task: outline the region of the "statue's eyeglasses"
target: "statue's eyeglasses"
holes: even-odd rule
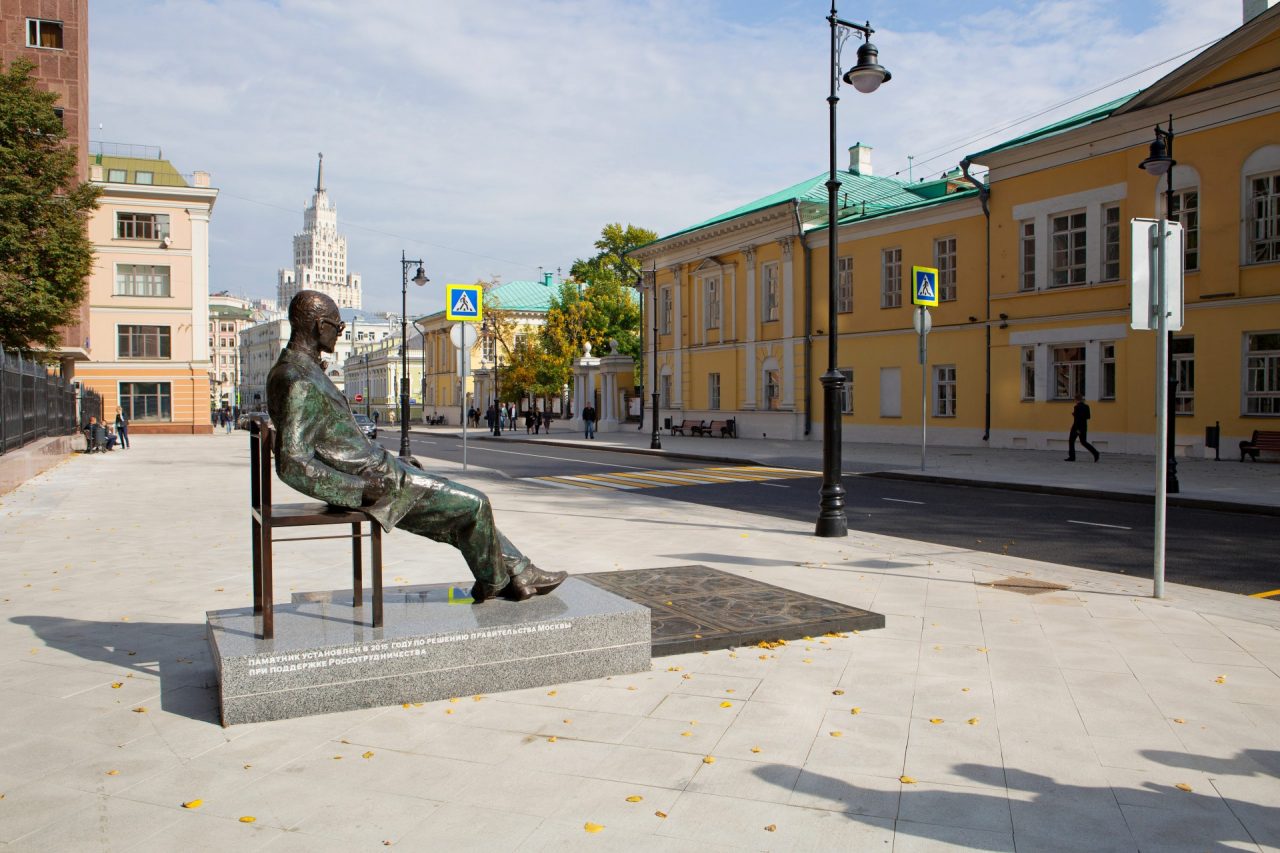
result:
[[[336,331],[340,334],[345,330],[346,326],[345,321],[334,321],[328,318],[323,318],[319,321],[323,324],[327,324],[333,326]]]

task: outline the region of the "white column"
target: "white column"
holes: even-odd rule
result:
[[[783,252],[782,275],[782,293],[781,297],[783,345],[782,374],[782,392],[781,407],[786,410],[794,410],[796,393],[795,362],[794,352],[795,348],[795,313],[793,300],[794,274],[792,239],[788,237],[778,240]]]
[[[210,358],[207,333],[209,320],[209,247],[208,231],[211,211],[205,208],[187,209],[191,226],[191,274],[192,326],[192,362],[208,362]]]
[[[673,290],[673,334],[671,400],[667,407],[673,409],[683,409],[683,397],[681,385],[683,362],[683,322],[682,317],[683,297],[682,264],[676,264],[671,268],[674,275]]]
[[[749,245],[741,248],[746,264],[746,300],[745,312],[746,318],[745,341],[755,341],[757,337],[757,310],[759,299],[757,294],[756,261],[755,246]]]

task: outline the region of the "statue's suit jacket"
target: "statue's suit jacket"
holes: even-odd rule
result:
[[[346,399],[311,356],[285,348],[267,379],[268,410],[276,430],[276,470],[282,481],[299,491],[336,506],[360,509],[389,531],[424,495],[444,482],[402,462],[383,447],[366,438],[355,420]],[[371,506],[361,506],[365,482],[371,474],[381,478],[388,487],[385,496]]]

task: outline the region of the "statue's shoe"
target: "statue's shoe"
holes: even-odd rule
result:
[[[567,577],[567,572],[547,572],[542,570],[530,563],[522,572],[514,576],[502,592],[503,596],[514,601],[522,601],[537,595],[542,595],[550,592],[557,588]]]

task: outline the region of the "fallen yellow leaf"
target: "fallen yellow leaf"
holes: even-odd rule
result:
[[[975,726],[979,723],[979,717],[972,717],[967,720],[968,725]]]
[[[548,737],[547,740],[549,743],[553,743],[557,742],[557,737],[553,735]]]
[[[678,666],[672,666],[667,668],[667,672],[676,672],[681,671],[682,668]]]
[[[1174,786],[1178,789],[1187,792],[1191,792],[1192,790],[1191,786],[1185,783],[1178,783]]]
[[[904,784],[916,784],[917,780],[910,776],[906,775],[903,775],[899,777],[900,782]]]
[[[643,801],[643,797],[639,795],[634,795],[626,797],[626,801],[632,803],[637,803]]]
[[[457,703],[460,701],[458,697],[451,697],[449,700],[450,703]]]
[[[565,724],[570,724],[572,723],[572,719],[568,718],[561,720]]]
[[[688,731],[684,731],[680,733],[680,736],[685,737],[690,737],[692,736],[692,732]]]
[[[445,709],[445,714],[449,715],[454,713],[454,709],[448,708],[450,709]]]
[[[736,690],[732,688],[725,689],[725,693],[731,694],[736,692]]]
[[[861,708],[856,706],[850,709],[851,715],[857,715],[861,713]]]
[[[836,689],[832,691],[832,694],[837,696],[844,695],[845,691],[842,689]]]
[[[733,703],[729,701],[723,701],[720,705],[721,708],[733,708]]]
[[[554,690],[550,690],[547,694],[549,696],[556,696],[558,691]]]
[[[683,680],[691,680],[693,676],[688,673],[686,673],[681,676]]]
[[[700,634],[696,634],[695,632],[694,637],[696,639],[701,639],[702,637],[702,635]]]
[[[1226,675],[1221,675],[1223,676],[1218,676],[1214,681],[1219,684],[1224,684],[1226,680]]]
[[[251,764],[244,764],[242,769],[251,769],[253,765]]]
[[[764,830],[770,832],[775,832],[777,828],[775,824],[771,824],[764,827]]]
[[[606,828],[602,825],[587,821],[584,825],[584,830],[589,833],[597,833]]]
[[[990,650],[986,647],[979,647],[978,646],[977,651],[981,653],[986,653]]]
[[[123,687],[123,682],[113,682],[111,686],[113,690],[114,689],[118,689]]]
[[[753,753],[759,753],[763,750],[758,746],[753,746],[750,751]]]
[[[105,775],[111,776],[115,776],[119,775],[119,770],[114,769],[107,771]]]
[[[483,695],[478,694],[472,697],[474,701],[478,702],[484,700],[482,699],[487,698]]]
[[[843,732],[838,730],[834,730],[828,733],[832,737],[842,737]]]
[[[671,601],[665,601],[664,604],[669,606],[673,604],[673,602]]]
[[[342,760],[343,756],[339,755],[335,755],[331,758],[333,758],[333,760]]]
[[[241,816],[238,820],[242,823],[252,823],[256,821],[256,817],[247,815],[245,816]]]
[[[1180,724],[1185,724],[1185,719],[1181,718],[1174,718],[1173,722]]]
[[[364,759],[371,759],[374,755],[374,751],[367,751],[360,756]]]
[[[966,687],[961,689],[961,692],[970,692],[970,688]]]
[[[703,758],[703,764],[714,764],[716,759],[712,756],[708,755]]]
[[[132,709],[133,713],[146,713],[148,709],[144,706],[140,706]]]
[[[182,807],[186,809],[197,809],[201,807],[204,802],[200,799],[193,799],[193,800],[182,803]]]
[[[404,709],[408,709],[411,707],[409,703],[402,703],[402,708]]]
[[[812,659],[810,658],[804,658],[802,662],[806,664],[808,664],[812,663]]]
[[[659,810],[654,813],[656,817],[663,818],[663,819],[667,818],[667,814],[664,812]]]
[[[935,725],[943,723],[945,721],[941,718],[931,718],[930,723]]]

